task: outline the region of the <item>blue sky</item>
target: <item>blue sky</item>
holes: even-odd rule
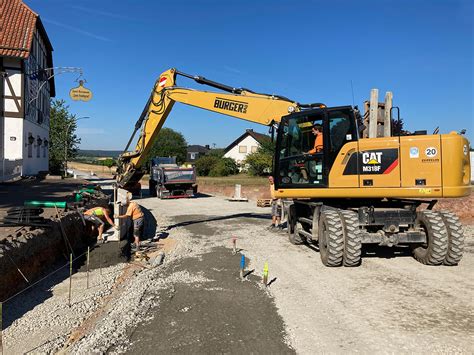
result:
[[[350,1],[181,0],[168,1],[24,0],[32,9],[40,14],[54,48],[54,65],[83,67],[86,86],[94,92],[94,99],[87,103],[71,101],[68,96],[69,89],[77,85],[75,73],[56,76],[57,98],[64,98],[77,116],[90,116],[91,119],[79,121],[79,132],[83,149],[123,149],[143,108],[154,82],[160,73],[171,67],[236,87],[246,87],[256,91],[283,95],[302,103],[323,102],[330,106],[352,104],[351,80],[353,84],[355,104],[360,106],[369,96],[370,88],[378,88],[381,98],[388,89],[394,92],[394,105],[400,106],[407,130],[427,129],[430,133],[438,125],[442,133],[467,128],[470,141],[474,140],[473,113],[473,1],[400,0]],[[249,128],[265,133],[268,128],[232,118],[177,104],[165,125],[183,133],[189,144],[209,144],[224,147]],[[178,85],[202,89],[206,88],[180,77]]]

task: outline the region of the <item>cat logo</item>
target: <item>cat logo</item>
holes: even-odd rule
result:
[[[363,172],[376,172],[380,171],[381,167],[382,159],[382,152],[365,152],[363,153],[362,154],[362,163],[364,164],[362,167]]]
[[[382,160],[382,152],[365,152],[362,154],[362,158],[363,164],[368,164],[372,165],[381,164]]]

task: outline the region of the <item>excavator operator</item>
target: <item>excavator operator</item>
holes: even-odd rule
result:
[[[314,148],[308,151],[307,154],[313,154],[321,152],[323,149],[323,139],[322,126],[319,124],[314,124],[311,131],[315,136]]]

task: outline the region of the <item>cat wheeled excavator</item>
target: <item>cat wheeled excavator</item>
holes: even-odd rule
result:
[[[276,150],[273,165],[272,197],[284,199],[287,213],[289,241],[294,244],[312,243],[318,246],[322,262],[328,267],[360,265],[362,244],[375,244],[388,246],[403,245],[410,246],[416,259],[426,265],[457,265],[462,257],[464,238],[462,227],[457,216],[450,212],[432,210],[438,199],[468,196],[471,192],[470,175],[469,142],[463,135],[456,133],[429,135],[410,135],[375,138],[360,138],[358,125],[360,114],[356,107],[348,106],[328,107],[322,103],[302,104],[282,96],[260,93],[244,88],[236,88],[197,76],[193,76],[170,68],[161,74],[154,87],[124,152],[120,157],[117,179],[118,185],[128,190],[135,189],[145,172],[146,156],[155,138],[176,102],[269,126],[273,136],[276,131]],[[176,81],[178,75],[219,90],[219,92],[203,91],[177,86]],[[314,136],[311,132],[314,126],[322,127],[323,147],[313,154],[308,154],[314,143]],[[139,129],[140,133],[134,152],[127,151]]]

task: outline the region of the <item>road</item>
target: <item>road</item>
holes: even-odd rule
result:
[[[257,208],[254,203],[231,202],[215,197],[185,200],[169,200],[145,199],[140,202],[155,215],[161,228],[168,231],[170,237],[183,242],[190,257],[181,259],[176,265],[176,270],[182,270],[214,280],[208,289],[175,286],[173,301],[167,301],[153,311],[155,320],[151,323],[141,323],[132,337],[132,352],[147,352],[153,349],[155,337],[147,329],[157,329],[162,349],[173,349],[177,351],[241,351],[260,352],[271,344],[262,334],[267,327],[272,334],[283,324],[285,330],[275,342],[283,341],[289,348],[277,347],[272,350],[294,351],[298,353],[371,352],[414,352],[418,353],[449,352],[472,353],[474,341],[472,297],[473,293],[474,249],[473,228],[469,227],[464,260],[456,267],[429,267],[416,262],[405,249],[380,248],[365,250],[362,265],[356,268],[327,268],[322,265],[318,252],[309,247],[290,245],[285,233],[272,232],[268,228],[268,208]],[[258,292],[250,299],[236,299],[235,288],[239,260],[230,254],[231,237],[237,237],[237,244],[249,262],[248,270],[253,270],[254,279],[248,281]],[[267,291],[259,286],[264,262],[269,264],[270,280],[275,279]],[[247,324],[240,319],[228,321],[229,327],[221,326],[220,318],[244,312],[249,318]],[[231,345],[226,339],[252,341],[243,348]],[[261,312],[265,299],[268,304],[273,305]],[[181,306],[190,308],[190,312],[180,312]],[[197,346],[203,343],[214,344],[207,347]],[[261,293],[269,296],[262,300]],[[249,332],[256,335],[249,338]]]
[[[80,271],[73,276],[72,306],[67,302],[69,281],[64,275],[53,287],[50,282],[38,288],[48,290],[48,298],[38,303],[36,299],[37,291],[18,299],[16,304],[7,304],[9,314],[29,302],[35,306],[15,317],[9,315],[4,336],[7,352],[13,354],[31,351],[46,353],[62,350],[66,353],[118,352],[141,353],[296,353],[301,354],[354,352],[367,353],[474,353],[473,305],[474,227],[468,225],[465,255],[458,267],[429,267],[416,262],[405,249],[365,249],[361,266],[356,268],[325,268],[315,248],[289,244],[286,233],[268,230],[270,209],[256,207],[254,202],[230,202],[222,198],[205,196],[196,199],[162,200],[147,198],[138,201],[156,220],[165,256],[163,265],[153,268],[143,267],[136,263],[107,266],[104,260],[117,253],[116,243],[97,246],[92,252],[90,265],[99,262],[103,267],[91,273],[91,287],[86,289],[86,273]],[[261,279],[264,263],[268,262],[270,287],[264,288]],[[241,255],[245,257],[245,281],[239,278]],[[237,254],[233,256],[231,239],[237,237]]]

